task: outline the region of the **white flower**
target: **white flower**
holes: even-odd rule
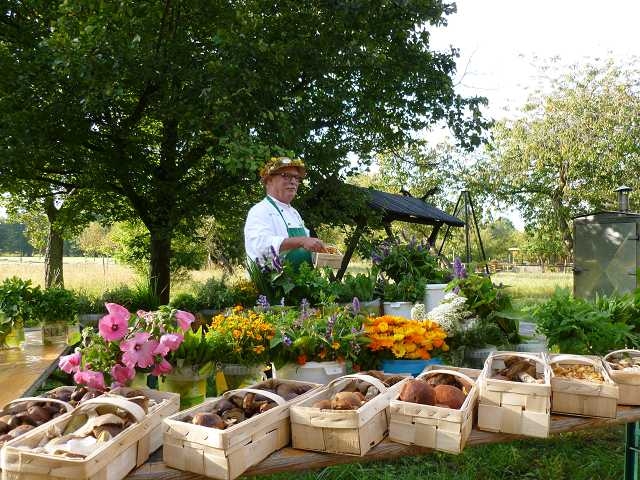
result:
[[[426,312],[425,305],[423,304],[417,303],[412,307],[411,312],[411,319],[414,320],[424,320],[426,317]]]
[[[450,336],[456,332],[461,330],[462,325],[472,316],[471,312],[467,310],[466,303],[466,298],[449,292],[444,298],[441,304],[436,307],[426,314],[426,318],[438,323],[447,333]]]

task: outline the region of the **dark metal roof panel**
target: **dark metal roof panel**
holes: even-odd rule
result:
[[[372,189],[362,189],[369,193],[369,197],[368,204],[372,207],[384,211],[386,216],[391,219],[416,223],[423,223],[427,224],[442,223],[453,226],[465,226],[463,221],[425,202],[419,198],[389,193]]]

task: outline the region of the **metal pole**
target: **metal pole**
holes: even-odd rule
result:
[[[481,253],[483,261],[484,261],[486,274],[490,275],[488,264],[483,244],[481,237],[473,203],[470,195],[467,191],[468,201],[470,206],[476,233]]]
[[[624,479],[627,480],[639,480],[640,440],[640,422],[633,422],[626,425],[625,448],[625,456]]]
[[[468,191],[463,189],[462,195],[464,195],[464,207],[465,229],[465,233],[466,255],[466,261],[467,267],[471,262],[471,253],[469,223],[469,212]]]
[[[442,252],[442,250],[448,237],[450,229],[451,229],[451,225],[447,225],[447,228],[444,236],[440,246],[438,250],[438,256],[440,256]],[[462,198],[462,194],[460,194],[457,201],[452,215],[455,217],[457,214],[460,203]]]

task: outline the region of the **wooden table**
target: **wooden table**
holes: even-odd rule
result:
[[[66,344],[57,344],[45,346],[41,344],[41,334],[40,330],[25,331],[26,340],[24,349],[14,349],[0,350],[0,408],[16,398],[33,395],[40,386],[57,366],[59,357],[69,348]]]
[[[363,457],[322,453],[285,448],[274,453],[258,464],[246,471],[244,475],[259,475],[317,469],[333,465],[350,463],[393,459],[406,456],[424,455],[432,451],[426,448],[404,445],[392,442],[386,439],[371,450]],[[630,407],[618,406],[617,418],[613,419],[575,417],[556,415],[552,415],[551,432],[554,434],[601,427],[618,424],[627,424],[627,443],[625,469],[625,479],[637,478],[638,446],[638,422],[640,422],[640,407]],[[146,463],[126,477],[127,480],[199,480],[207,478],[193,473],[180,471],[166,466],[162,460],[162,449],[159,449]],[[473,429],[466,446],[505,442],[528,437],[486,432]],[[633,471],[628,471],[632,463]],[[633,438],[635,443],[629,443]]]

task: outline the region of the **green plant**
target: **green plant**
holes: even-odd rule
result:
[[[28,325],[32,320],[34,304],[40,293],[40,287],[31,287],[31,280],[23,280],[17,277],[12,277],[4,280],[0,286],[0,309],[9,320],[13,323],[21,321]]]
[[[123,306],[133,311],[140,309],[148,311],[155,310],[160,306],[160,300],[158,296],[154,294],[153,290],[146,281],[139,281],[133,288],[127,285],[122,285],[110,290],[104,292],[101,299],[101,303],[115,303]]]
[[[420,302],[424,300],[425,290],[427,283],[424,279],[408,277],[404,278],[397,282],[382,282],[382,298],[386,301],[392,302],[397,301],[416,302]]]
[[[264,266],[251,261],[247,267],[251,278],[256,286],[258,294],[266,296],[271,304],[299,305],[304,299],[312,305],[317,305],[331,301],[332,291],[329,279],[330,269],[317,269],[304,262],[297,270],[289,261],[284,261],[275,253]]]
[[[69,323],[74,321],[77,314],[77,302],[76,297],[72,291],[57,287],[51,287],[40,292],[35,299],[33,310],[34,317],[43,323],[61,322],[65,322]]]
[[[375,295],[377,270],[373,269],[363,273],[359,273],[355,275],[348,273],[345,275],[340,283],[335,282],[336,299],[340,302],[350,302],[354,297],[364,302],[373,300]]]
[[[300,308],[273,308],[266,306],[266,318],[275,325],[275,334],[270,344],[270,357],[277,368],[287,363],[295,362],[302,365],[309,361],[349,360],[357,363],[360,354],[366,316],[360,310],[358,301],[354,299],[353,304],[341,307],[334,306],[323,310],[310,307],[309,303],[305,301],[301,302]]]
[[[92,294],[83,289],[73,291],[76,299],[76,306],[78,314],[82,314],[103,313],[105,308],[101,297],[97,295]]]
[[[225,281],[225,276],[219,280],[215,278],[208,279],[204,284],[197,288],[195,296],[199,305],[205,308],[217,310],[233,305],[233,295]]]
[[[197,312],[201,310],[201,305],[193,294],[184,292],[176,295],[170,302],[170,306],[177,309],[184,310],[192,312]]]
[[[533,310],[533,315],[537,322],[537,331],[546,336],[550,349],[564,353],[604,355],[610,351],[627,347],[640,347],[640,332],[634,330],[634,325],[620,320],[627,318],[626,313],[622,315],[625,310],[626,299],[621,300],[601,297],[594,302],[572,297],[568,289],[557,289],[549,300]]]
[[[496,286],[488,276],[473,274],[467,275],[465,271],[463,275],[457,275],[446,288],[447,291],[452,291],[466,298],[469,310],[480,319],[495,323],[503,333],[504,337],[498,344],[515,344],[520,342],[519,329],[519,321],[523,315],[513,308],[511,298],[505,291],[502,285]],[[457,262],[454,266],[456,269]]]

